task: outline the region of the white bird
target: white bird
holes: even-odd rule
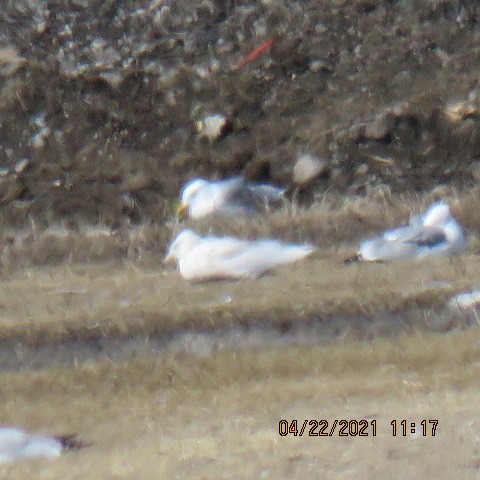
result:
[[[287,244],[274,239],[263,239],[251,241],[228,237],[201,237],[190,229],[184,229],[176,237],[169,248],[165,259],[166,263],[177,261],[180,273],[184,279],[196,281],[215,279],[255,278],[280,265],[291,263],[310,255],[316,249],[312,246],[307,244]]]
[[[15,428],[5,427],[0,429],[0,464],[21,460],[35,458],[44,458],[49,459],[57,457],[65,450],[80,448],[84,445],[74,440],[74,436],[69,435],[61,436],[44,436],[28,433],[22,430]]]
[[[424,214],[412,216],[409,225],[387,231],[381,236],[363,242],[358,250],[356,258],[362,261],[378,261],[385,260],[418,259],[433,256],[447,256],[460,254],[467,248],[467,239],[463,229],[452,216],[448,205],[443,202],[436,202]]]
[[[410,220],[408,225],[389,230],[388,230],[383,233],[383,237],[388,240],[394,241],[399,239],[405,236],[411,235],[412,227],[419,227],[423,225],[423,218],[426,213],[414,214],[410,215]]]
[[[279,204],[286,190],[281,188],[265,184],[248,183],[242,175],[230,179],[210,182],[200,178],[192,180],[186,184],[181,193],[181,203],[177,210],[177,215],[184,215],[187,211],[190,218],[199,219],[217,212],[233,214],[240,213],[246,214],[253,213],[266,207],[274,206]]]

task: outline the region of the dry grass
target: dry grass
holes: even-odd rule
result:
[[[455,215],[472,235],[472,251],[480,248],[477,234],[480,230],[480,221],[476,207],[480,201],[480,188],[472,188],[461,193],[451,188],[440,187],[427,194],[420,195],[394,195],[386,188],[372,189],[368,196],[344,197],[337,194],[326,193],[309,208],[300,208],[294,203],[288,203],[281,210],[252,218],[226,217],[209,218],[201,221],[178,222],[172,215],[169,222],[146,224],[135,226],[127,225],[114,229],[105,225],[96,226],[77,224],[73,226],[52,224],[48,226],[32,223],[29,228],[20,231],[4,228],[0,237],[0,262],[6,272],[12,272],[18,269],[33,266],[59,265],[66,262],[70,264],[126,260],[140,266],[148,266],[159,261],[172,237],[182,228],[189,226],[204,234],[234,235],[249,238],[272,236],[281,238],[287,241],[310,241],[322,248],[350,246],[353,250],[360,240],[377,234],[384,229],[408,222],[410,214],[424,210],[431,202],[443,198],[449,202]]]
[[[53,462],[36,462],[0,467],[0,477],[9,479],[32,478],[58,479],[62,478],[159,478],[296,478],[320,475],[331,478],[424,478],[435,473],[438,478],[450,478],[454,472],[462,478],[474,478],[478,471],[477,436],[479,410],[475,385],[480,371],[479,329],[471,329],[467,332],[447,335],[417,335],[391,341],[358,342],[318,347],[287,347],[276,349],[225,351],[204,359],[188,356],[168,356],[123,364],[101,363],[72,368],[0,375],[2,405],[1,423],[20,425],[45,432],[78,431],[81,439],[93,443],[91,447],[71,453]],[[377,421],[377,436],[361,437],[279,437],[278,426],[279,419],[323,419],[367,419]],[[437,437],[392,436],[390,421],[403,420],[439,419]]]
[[[470,290],[479,285],[480,265],[471,255],[456,259],[432,259],[417,263],[379,264],[363,264],[344,266],[342,260],[346,252],[320,252],[316,257],[278,270],[257,280],[188,284],[174,271],[165,271],[162,265],[148,271],[128,264],[122,268],[108,264],[23,270],[4,278],[0,292],[0,334],[4,341],[23,341],[34,345],[109,337],[128,337],[132,335],[164,335],[184,329],[208,330],[239,325],[248,326],[271,324],[286,328],[294,322],[324,322],[327,328],[332,319],[344,318],[339,333],[355,330],[358,322],[359,333],[365,335],[369,324],[374,328],[391,314],[396,314],[406,322],[424,328],[442,330],[461,325],[465,318],[452,319],[441,314],[426,316],[425,312],[441,311],[454,293]]]
[[[176,225],[166,226],[159,232],[152,227],[118,234],[69,232],[48,241],[37,231],[29,243],[18,240],[4,249],[5,269],[0,290],[0,322],[1,354],[14,351],[13,371],[0,373],[1,424],[22,426],[47,433],[77,432],[92,446],[50,462],[33,462],[0,467],[0,478],[83,478],[270,478],[323,477],[334,478],[424,478],[428,476],[473,478],[478,473],[476,380],[480,372],[480,331],[475,327],[464,329],[476,318],[446,309],[446,302],[456,293],[479,287],[480,265],[476,260],[476,229],[480,226],[471,201],[476,191],[453,200],[454,211],[474,236],[468,253],[457,259],[433,259],[412,263],[343,265],[360,237],[395,223],[426,204],[428,199],[387,202],[358,200],[335,207],[327,202],[293,216],[286,208],[265,222],[260,217],[237,225],[234,233],[249,236],[272,234],[294,239],[315,238],[322,246],[311,259],[282,268],[257,280],[188,284],[161,263],[159,251]],[[62,341],[67,350],[82,341],[111,343],[127,341],[134,335],[161,338],[186,330],[218,332],[224,327],[271,327],[287,333],[298,324],[319,326],[328,338],[341,338],[341,342],[312,346],[227,348],[205,355],[178,353],[118,357],[116,362],[101,356],[84,358],[72,367],[48,362],[55,344]],[[279,437],[279,419],[322,419],[376,419],[378,426],[378,437],[351,438]],[[439,419],[439,429],[436,438],[392,437],[390,421]],[[22,349],[22,343],[43,352],[42,367],[25,369],[22,357],[33,350]],[[93,250],[107,252],[112,245],[122,245],[113,257],[97,255],[94,262],[81,264]],[[47,245],[53,249],[49,260],[38,262],[32,251],[39,255]],[[218,220],[211,228],[218,232],[227,231],[232,222]],[[133,238],[141,244],[134,255],[127,255]],[[466,331],[446,334],[431,333],[457,329]],[[59,250],[53,243],[67,237]],[[15,253],[22,261],[9,261]],[[73,251],[86,256],[75,259]]]
[[[149,226],[112,233],[104,228],[83,228],[76,231],[61,229],[19,235],[13,244],[6,246],[2,257],[5,267],[0,295],[0,335],[4,342],[23,340],[36,346],[51,342],[137,335],[164,335],[183,329],[206,330],[239,325],[275,324],[286,328],[291,322],[329,322],[336,318],[338,334],[353,333],[360,337],[377,335],[388,316],[397,315],[396,319],[419,328],[446,330],[463,325],[465,320],[461,315],[453,320],[450,312],[439,314],[452,294],[478,287],[480,267],[474,255],[478,247],[477,236],[473,235],[468,255],[455,259],[434,259],[413,263],[343,265],[343,260],[353,252],[359,239],[382,228],[406,221],[410,213],[424,207],[433,198],[426,198],[414,204],[413,199],[391,198],[382,202],[372,198],[345,201],[337,205],[332,199],[297,214],[286,208],[267,219],[261,216],[242,222],[218,218],[209,229],[215,232],[229,231],[245,237],[272,235],[294,240],[316,239],[319,249],[312,258],[278,270],[257,280],[187,284],[174,272],[166,270],[161,260],[166,243],[177,226],[168,224],[159,229]],[[472,191],[450,199],[456,214],[471,232],[480,227],[472,205],[480,192]],[[206,222],[198,228],[206,232]],[[394,327],[392,321],[383,330]]]

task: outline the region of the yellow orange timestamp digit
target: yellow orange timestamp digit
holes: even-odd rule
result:
[[[369,421],[364,419],[356,420],[336,419],[330,422],[324,419],[316,420],[317,419],[299,421],[295,419],[290,421],[284,420],[279,420],[279,433],[282,437],[291,434],[294,436],[302,436],[304,435],[312,437],[326,437],[335,435],[342,436],[377,436],[377,421],[373,420]]]
[[[402,436],[407,436],[407,434],[428,436],[427,435],[435,436],[437,432],[437,428],[439,421],[436,419],[423,420],[419,422],[408,422],[405,418],[398,423],[396,419],[391,421],[392,431],[392,436],[397,436],[397,433]]]
[[[294,419],[290,420],[283,419],[279,421],[279,435],[284,436],[291,435],[295,436],[322,437],[330,437],[334,436],[343,437],[352,437],[377,436],[377,420],[357,419],[336,419],[329,421],[325,419],[312,419],[298,420]],[[435,419],[423,420],[415,422],[416,421],[394,420],[390,421],[391,428],[391,432],[394,437],[412,435],[416,437],[436,436],[439,420]]]

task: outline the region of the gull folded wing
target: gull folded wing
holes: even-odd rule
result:
[[[421,229],[407,239],[406,242],[415,244],[420,247],[425,247],[432,248],[437,246],[448,241],[445,233],[443,229],[437,228],[425,228]]]

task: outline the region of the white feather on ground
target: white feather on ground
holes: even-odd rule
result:
[[[73,448],[80,448],[82,445],[74,440],[73,436],[46,436],[31,434],[16,428],[5,427],[0,429],[0,463],[5,463],[34,458],[44,458],[49,459],[58,457],[65,450]]]
[[[191,218],[199,219],[215,213],[237,214],[235,213],[250,214],[260,210],[280,204],[285,189],[266,184],[249,183],[241,175],[225,180],[212,182],[198,178],[187,183],[181,193],[181,204],[178,209],[177,214],[187,213]]]
[[[251,241],[238,239],[230,237],[201,237],[189,229],[184,229],[177,236],[172,243],[165,258],[165,262],[176,261],[181,275],[184,279],[198,281],[213,279],[255,278],[278,266],[294,262],[311,254],[315,250],[313,246],[306,244],[297,245],[284,243],[273,239],[263,239]]]
[[[445,256],[461,254],[467,248],[467,239],[463,229],[452,216],[448,205],[443,202],[437,202],[429,207],[426,212],[420,215],[412,216],[409,225],[387,231],[381,236],[366,241],[362,243],[357,253],[358,259],[364,261],[397,260],[406,259],[419,259],[434,256]]]

